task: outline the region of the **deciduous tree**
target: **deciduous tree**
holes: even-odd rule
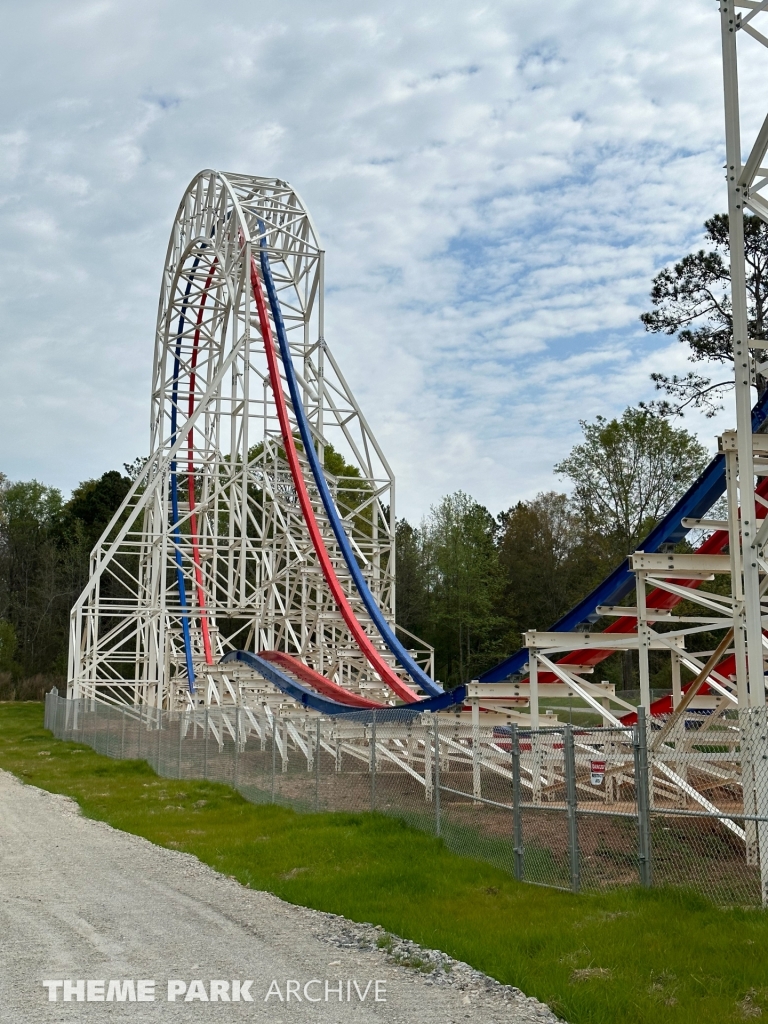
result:
[[[594,423],[580,422],[585,440],[573,448],[568,457],[555,466],[555,471],[573,481],[572,510],[579,518],[585,535],[597,548],[602,547],[608,556],[622,557],[633,550],[642,536],[669,510],[677,499],[699,474],[708,460],[708,453],[694,435],[683,429],[674,427],[663,417],[647,409],[629,407],[618,420],[598,417]]]

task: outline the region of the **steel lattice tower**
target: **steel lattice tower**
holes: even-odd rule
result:
[[[206,171],[197,175],[186,191],[175,217],[163,272],[152,378],[150,456],[124,503],[92,554],[90,580],[72,612],[69,670],[69,695],[173,707],[227,650],[285,651],[351,690],[391,696],[362,655],[324,581],[289,470],[265,356],[264,341],[249,275],[262,239],[269,256],[306,417],[332,493],[369,589],[390,625],[395,616],[395,483],[392,471],[324,337],[324,254],[311,218],[296,192],[282,180]],[[315,486],[309,486],[311,504],[338,577],[360,624],[390,666],[396,665],[374,628],[344,563]],[[430,665],[431,652],[420,644],[420,660]],[[298,440],[296,447],[306,470],[306,453]],[[294,412],[291,429],[298,439]]]

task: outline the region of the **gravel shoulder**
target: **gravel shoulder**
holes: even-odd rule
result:
[[[474,1020],[497,1024],[525,1024],[558,1020],[547,1007],[510,986],[505,986],[444,954],[386,934],[383,929],[285,903],[271,894],[249,890],[186,854],[169,850],[82,816],[75,801],[24,784],[0,770],[0,1022],[91,1021],[128,1018],[134,1021],[233,1020],[242,1016],[278,1024],[302,1021],[448,1024]],[[63,984],[52,1003],[42,981],[105,981],[104,990],[94,986],[92,995],[107,994],[112,980],[121,982],[109,1001],[78,1001],[76,985],[70,1001],[63,1001]],[[124,981],[154,980],[154,1001],[116,1001],[117,993],[131,995]],[[172,1003],[167,1000],[168,979],[184,982],[185,988]],[[238,980],[251,1000],[231,1001]],[[212,1002],[211,979],[225,982]]]

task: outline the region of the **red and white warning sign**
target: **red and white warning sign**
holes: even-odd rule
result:
[[[594,786],[600,786],[604,781],[606,766],[605,760],[593,760],[590,762],[591,766],[591,784]]]

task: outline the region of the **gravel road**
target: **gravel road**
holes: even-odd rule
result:
[[[14,1024],[67,1021],[233,1021],[243,1017],[272,1024],[375,1022],[382,1024],[451,1024],[469,1020],[511,1024],[556,1021],[549,1008],[441,954],[395,938],[389,951],[376,947],[383,930],[287,904],[270,894],[249,890],[187,855],[158,847],[144,840],[82,817],[74,801],[22,784],[0,770],[0,1021]],[[417,957],[426,963],[419,971],[401,963]],[[177,982],[175,1001],[168,1001],[169,981]]]

